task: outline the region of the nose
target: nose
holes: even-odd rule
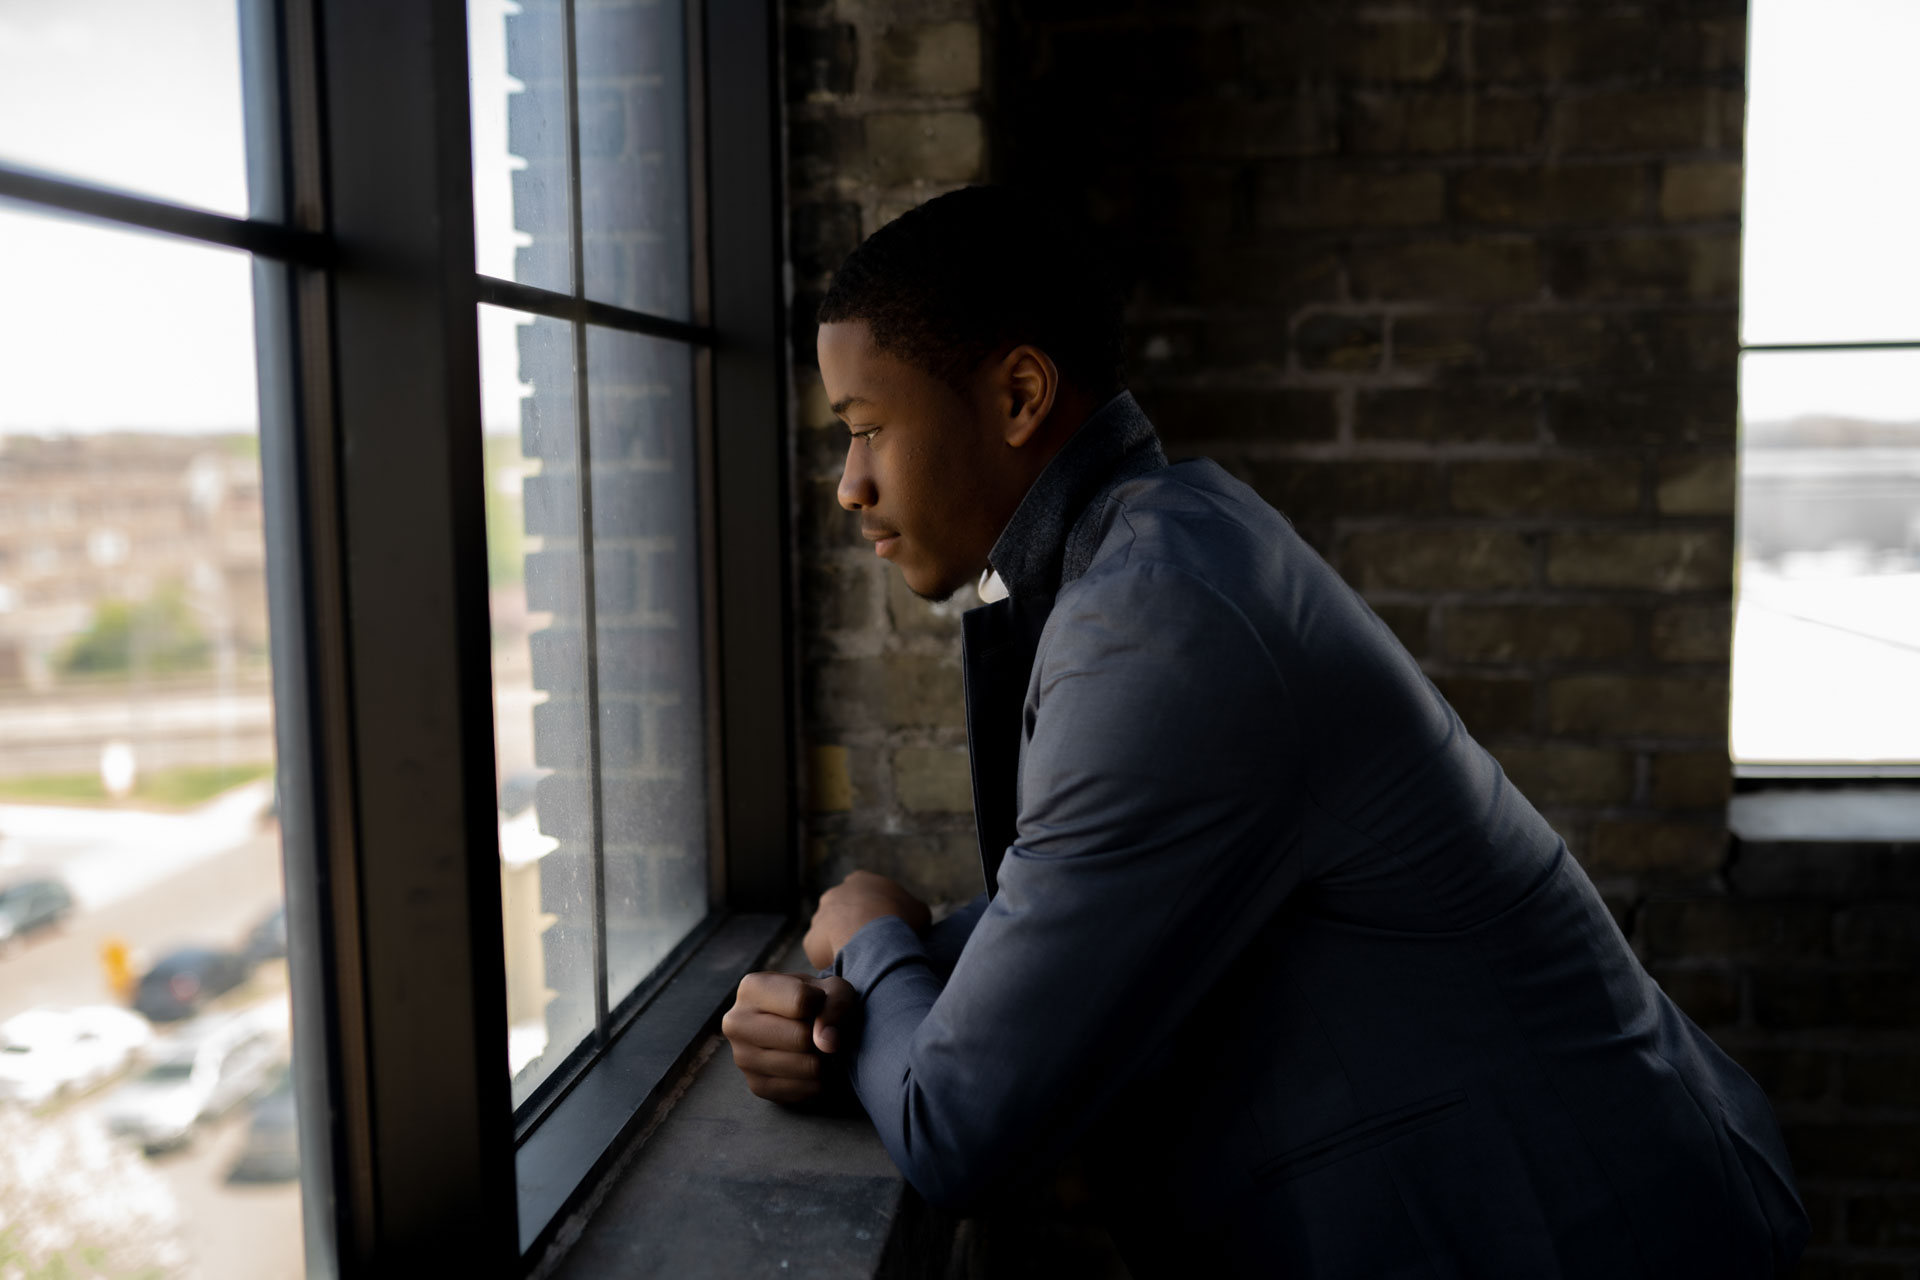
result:
[[[852,513],[874,505],[877,495],[867,456],[867,447],[858,440],[851,440],[837,491],[837,500],[844,509]]]

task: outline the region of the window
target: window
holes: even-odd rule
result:
[[[0,584],[129,567],[253,542],[257,610],[229,586],[224,622],[190,574],[185,605],[149,592],[98,625],[103,653],[131,628],[142,669],[205,660],[237,682],[257,669],[277,783],[304,1240],[310,1274],[497,1274],[535,1252],[780,928],[794,896],[782,466],[780,289],[771,38],[766,10],[737,3],[246,0],[199,0],[151,30],[134,0],[91,0],[0,27],[0,54],[37,107],[0,120],[0,199],[42,265],[27,349],[67,353],[35,370],[23,407],[129,404],[257,441],[257,450],[201,442],[166,501],[24,484],[0,496],[25,526],[73,532],[0,549]],[[224,95],[245,103],[226,126],[155,103]],[[102,787],[159,773],[139,751],[95,760]],[[158,508],[198,503],[240,524],[172,531]],[[289,1114],[271,1055],[259,1055],[261,1114]],[[225,878],[202,890],[223,911],[244,908]],[[186,74],[186,45],[212,55],[216,74]],[[63,48],[88,85],[55,66]]]
[[[1920,762],[1920,255],[1914,251],[1910,211],[1920,199],[1920,172],[1899,158],[1920,98],[1903,57],[1920,39],[1920,12],[1898,0],[1855,0],[1817,6],[1758,0],[1752,6],[1742,311],[1740,555],[1733,663],[1732,750],[1743,771],[1812,765],[1842,772],[1894,771]]]

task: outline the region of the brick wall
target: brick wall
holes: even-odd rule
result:
[[[1783,1123],[1814,1232],[1800,1276],[1913,1280],[1920,1275],[1920,844],[1736,842],[1717,891],[1655,890],[1638,912],[1636,938],[1660,982],[1767,1090]]]
[[[988,177],[988,108],[982,55],[991,44],[991,22],[973,0],[917,0],[892,4],[851,0],[787,0],[784,32],[789,150],[789,231],[793,282],[798,536],[809,876],[818,885],[831,884],[856,866],[891,874],[930,900],[966,900],[982,887],[972,824],[958,655],[958,616],[974,600],[964,591],[950,603],[933,607],[913,596],[857,536],[857,520],[838,507],[834,493],[849,437],[827,407],[814,360],[812,316],[833,270],[861,239],[899,213],[940,193]]]

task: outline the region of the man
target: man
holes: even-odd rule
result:
[[[858,873],[823,896],[804,947],[829,976],[754,974],[723,1025],[754,1092],[785,1102],[811,1097],[838,1065],[906,1178],[931,1202],[965,1208],[1035,1177],[1077,1148],[1135,1275],[1751,1277],[1789,1269],[1808,1230],[1765,1096],[1656,988],[1566,846],[1504,776],[1385,626],[1255,493],[1206,460],[1170,466],[1119,375],[1118,309],[1066,230],[1009,192],[974,188],[937,198],[877,232],[846,261],[821,309],[818,357],[827,393],[851,435],[839,499],[916,593],[942,599],[990,567],[1010,597],[965,615],[963,674],[987,897],[930,929],[927,908],[885,877]]]

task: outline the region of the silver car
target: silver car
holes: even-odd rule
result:
[[[190,1141],[198,1124],[217,1117],[265,1088],[271,1081],[275,1067],[287,1060],[288,1042],[284,1023],[243,1013],[205,1024],[195,1024],[153,1047],[147,1068],[111,1093],[102,1105],[102,1115],[110,1132],[137,1142],[148,1152],[183,1146]]]

